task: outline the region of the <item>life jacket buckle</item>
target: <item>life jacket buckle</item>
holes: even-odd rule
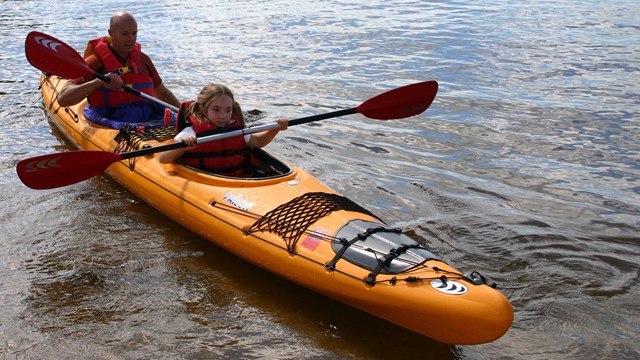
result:
[[[120,74],[126,73],[131,71],[131,67],[127,66],[123,66],[125,67],[122,67],[118,69],[117,68],[117,73]]]

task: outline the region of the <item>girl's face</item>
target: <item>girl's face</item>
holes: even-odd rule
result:
[[[233,106],[233,101],[231,97],[223,94],[214,99],[209,105],[206,111],[206,117],[210,122],[214,124],[218,127],[223,127],[227,125],[230,121],[232,116]]]

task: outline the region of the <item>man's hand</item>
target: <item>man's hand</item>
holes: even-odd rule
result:
[[[123,87],[122,89],[123,84],[122,80],[118,74],[110,73],[106,74],[105,76],[112,80],[108,83],[104,81],[104,86],[111,90],[118,91],[124,91]]]

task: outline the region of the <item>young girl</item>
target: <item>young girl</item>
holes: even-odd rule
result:
[[[288,120],[284,118],[276,119],[281,128],[209,142],[196,146],[196,137],[201,137],[227,131],[241,129],[246,126],[244,117],[240,106],[234,99],[233,93],[224,85],[216,84],[207,84],[202,89],[196,101],[188,101],[181,104],[176,127],[178,135],[173,139],[184,142],[190,146],[165,152],[160,155],[160,163],[171,163],[182,156],[182,161],[187,165],[203,170],[226,176],[242,176],[244,171],[244,147],[262,148],[272,141],[278,132],[288,127]]]

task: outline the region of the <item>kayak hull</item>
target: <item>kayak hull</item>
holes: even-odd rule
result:
[[[287,164],[290,170],[276,176],[251,179],[233,179],[204,173],[179,164],[160,164],[158,153],[112,163],[104,172],[137,196],[175,221],[202,237],[253,264],[300,285],[433,339],[447,344],[479,344],[496,340],[508,330],[513,320],[513,309],[506,297],[487,283],[464,274],[425,249],[418,249],[402,235],[391,229],[373,214],[334,191],[300,168]],[[44,103],[52,121],[75,147],[81,150],[116,152],[119,131],[91,124],[81,115],[86,102],[62,109],[55,100],[58,89],[66,82],[61,78],[43,75],[41,83]],[[367,233],[362,244],[385,244],[396,238],[401,242],[382,252],[375,254],[375,245],[356,248],[360,240],[351,235],[354,231]],[[173,140],[140,140],[133,143],[137,148],[160,146]],[[349,247],[341,233],[351,238],[354,245]],[[411,264],[410,255],[422,260]],[[343,257],[337,255],[346,248]],[[373,250],[375,259],[369,259]]]

